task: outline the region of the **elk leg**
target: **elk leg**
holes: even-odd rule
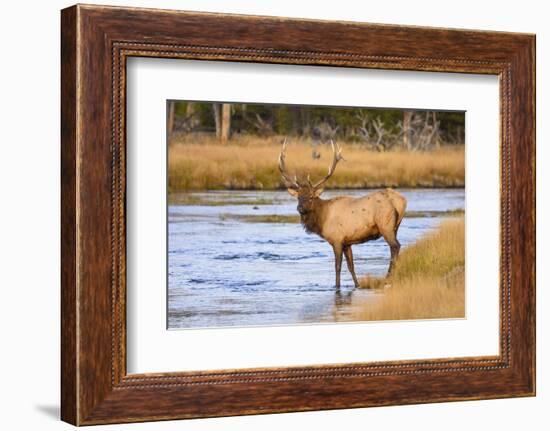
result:
[[[400,244],[396,236],[396,231],[392,230],[387,232],[382,232],[382,234],[389,246],[391,255],[390,262],[388,270],[386,277],[390,276],[394,268],[400,249]]]
[[[351,246],[348,246],[343,249],[348,269],[351,274],[356,288],[359,287],[359,283],[356,276],[354,268],[353,255]]]
[[[386,239],[390,247],[391,258],[388,270],[386,277],[390,276],[394,268],[400,249],[400,244],[394,234],[394,237],[391,241]]]
[[[394,268],[400,249],[400,244],[396,239],[394,244],[390,244],[391,258],[390,265],[389,267],[387,276],[391,275],[392,272]]]
[[[333,248],[334,253],[335,257],[335,270],[336,274],[335,285],[338,290],[340,287],[340,277],[342,261],[342,254],[343,250],[341,245],[334,245]]]

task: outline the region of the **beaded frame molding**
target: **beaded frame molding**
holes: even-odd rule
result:
[[[62,56],[61,133],[62,275],[61,416],[64,421],[79,425],[329,409],[535,395],[535,35],[278,18],[82,5],[62,10],[61,43]],[[144,374],[126,374],[126,246],[125,241],[126,59],[131,56],[306,65],[325,65],[364,68],[492,74],[500,77],[500,137],[501,171],[500,222],[500,353],[496,356],[235,370]]]

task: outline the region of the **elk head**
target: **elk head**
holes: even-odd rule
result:
[[[312,211],[316,199],[318,199],[324,190],[322,186],[334,173],[337,163],[343,159],[340,146],[334,144],[333,140],[330,141],[333,153],[333,158],[328,170],[327,175],[314,184],[310,181],[310,176],[308,173],[306,182],[299,182],[295,174],[292,180],[287,173],[285,163],[286,144],[287,142],[285,138],[279,157],[279,170],[289,193],[298,199],[298,205],[297,210],[302,216],[306,215]]]

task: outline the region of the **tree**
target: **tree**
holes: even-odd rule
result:
[[[409,151],[412,149],[412,141],[413,139],[412,135],[413,129],[412,131],[411,123],[413,112],[404,110],[403,113],[403,147]]]
[[[193,102],[188,102],[186,108],[186,115],[189,117],[193,117],[191,116],[195,115],[195,103]]]
[[[168,106],[167,133],[168,143],[170,146],[174,126],[175,106],[175,101],[168,101]]]
[[[367,108],[315,106],[283,105],[252,103],[248,104],[177,101],[173,104],[167,103],[167,129],[173,137],[181,133],[215,133],[217,141],[222,143],[229,142],[235,135],[246,134],[258,137],[281,136],[311,138],[320,145],[328,140],[322,138],[324,128],[331,132],[328,136],[336,141],[360,143],[363,147],[379,151],[385,151],[397,148],[409,151],[431,151],[441,145],[464,145],[464,112],[443,112],[414,110]]]
[[[219,139],[221,136],[221,104],[217,103],[213,103],[212,105],[214,120],[215,124],[216,136]]]
[[[222,143],[226,143],[230,139],[231,127],[231,104],[226,104],[222,104],[221,126],[220,139]]]
[[[213,103],[212,105],[215,124],[217,138],[223,143],[226,143],[230,139],[231,123],[231,104],[227,104]]]

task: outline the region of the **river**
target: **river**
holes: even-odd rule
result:
[[[288,218],[297,215],[295,200],[284,191],[213,191],[209,192],[171,195],[168,211],[168,329],[179,329],[238,326],[281,325],[335,321],[334,307],[339,308],[339,320],[346,320],[345,307],[349,307],[351,296],[375,300],[378,293],[365,289],[355,289],[344,262],[342,269],[342,289],[335,295],[333,253],[331,247],[319,237],[306,234],[302,227]],[[464,189],[399,189],[408,201],[407,210],[411,216],[405,216],[398,232],[398,238],[402,247],[406,247],[439,224],[447,211],[464,210]],[[353,247],[356,274],[360,277],[367,275],[384,275],[387,269],[390,255],[388,245],[381,239]],[[342,194],[357,196],[368,194],[374,190],[349,190],[324,193],[323,198]]]

